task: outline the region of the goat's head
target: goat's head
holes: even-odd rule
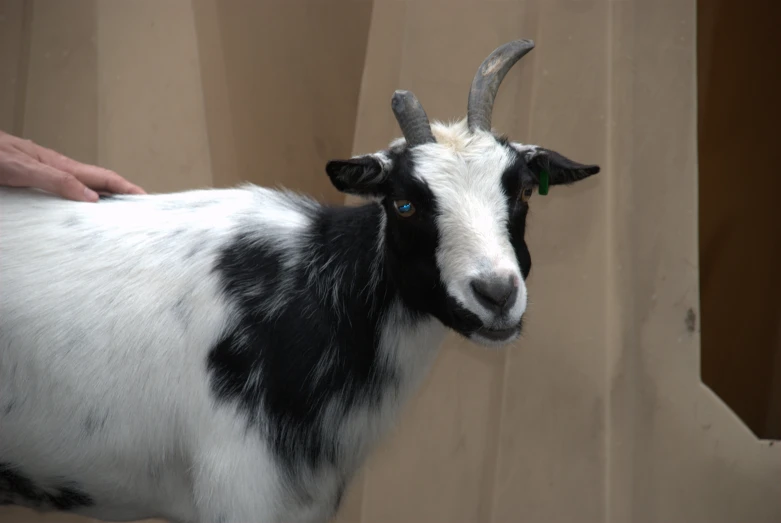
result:
[[[475,75],[469,95],[467,120],[452,124],[430,123],[421,105],[412,93],[398,90],[392,98],[392,109],[405,138],[391,142],[387,149],[376,153],[328,163],[326,170],[336,188],[343,192],[373,199],[381,204],[387,216],[385,235],[387,262],[395,265],[394,273],[401,275],[397,284],[406,303],[417,310],[433,315],[449,327],[469,338],[484,345],[501,345],[513,340],[519,335],[527,301],[526,278],[531,270],[531,257],[524,238],[529,199],[538,188],[576,182],[599,172],[599,166],[579,164],[551,150],[509,141],[493,133],[491,123],[493,103],[500,84],[510,68],[535,46],[531,41],[519,40],[501,46],[485,59]]]

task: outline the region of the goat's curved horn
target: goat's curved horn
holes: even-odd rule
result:
[[[432,133],[429,120],[422,106],[414,94],[409,91],[397,90],[392,97],[391,107],[394,114],[408,145],[412,147],[418,145],[435,142],[435,139]]]
[[[494,50],[482,63],[476,73],[471,86],[468,102],[467,120],[470,131],[479,130],[490,131],[494,101],[500,85],[508,71],[525,55],[534,48],[534,42],[530,40],[517,40],[505,44]]]

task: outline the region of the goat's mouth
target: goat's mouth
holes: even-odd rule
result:
[[[480,320],[478,316],[460,305],[456,304],[453,308],[449,320],[448,325],[463,336],[482,345],[495,346],[499,346],[504,345],[513,341],[520,335],[523,324],[523,316],[517,323],[508,325],[505,321],[503,325],[487,325]]]
[[[493,342],[499,342],[508,341],[516,336],[520,331],[520,324],[512,327],[500,329],[496,329],[487,327],[482,327],[476,330],[474,333]]]
[[[474,330],[469,338],[484,345],[495,346],[503,346],[512,342],[519,337],[522,329],[522,320],[516,324],[509,327],[491,327],[484,325]]]

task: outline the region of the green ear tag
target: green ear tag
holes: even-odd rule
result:
[[[546,171],[542,171],[540,175],[540,180],[538,188],[538,193],[541,195],[547,195],[549,190],[549,173]]]

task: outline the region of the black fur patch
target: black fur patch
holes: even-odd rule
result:
[[[340,310],[336,310],[330,300],[324,300],[310,283],[308,273],[300,263],[293,270],[289,287],[283,288],[284,254],[271,245],[241,235],[222,253],[217,268],[223,279],[226,293],[239,304],[242,315],[239,325],[213,348],[207,360],[217,398],[237,401],[253,422],[261,412],[268,417],[269,437],[276,453],[287,466],[306,464],[314,468],[326,463],[335,463],[337,448],[323,434],[321,424],[324,407],[338,396],[345,410],[360,403],[378,401],[382,389],[393,384],[396,378],[391,370],[380,368],[376,357],[379,338],[378,325],[394,294],[385,281],[380,282],[374,297],[359,292],[369,283],[381,210],[377,205],[350,209],[324,209],[317,219],[307,254],[323,263],[337,253],[332,270],[345,263],[349,270],[338,292]],[[269,320],[261,313],[266,299],[284,293],[288,302]]]
[[[0,505],[16,505],[39,509],[52,509],[62,511],[68,511],[76,508],[94,506],[94,501],[91,497],[72,482],[62,481],[51,481],[51,486],[43,487],[24,475],[18,468],[6,463],[0,463]]]

